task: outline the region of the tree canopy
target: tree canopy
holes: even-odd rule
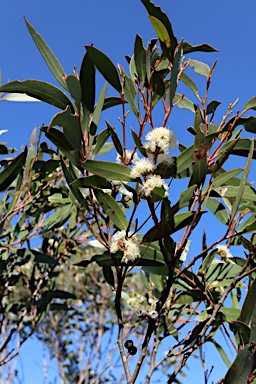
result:
[[[184,40],[178,42],[168,16],[150,0],[142,0],[156,34],[146,45],[139,34],[135,36],[134,51],[128,56],[126,68],[114,64],[108,56],[94,46],[86,46],[79,70],[66,74],[59,61],[42,37],[25,18],[25,23],[38,49],[60,87],[38,80],[15,80],[0,86],[1,100],[17,99],[29,102],[31,97],[59,108],[48,125],[32,132],[30,142],[19,154],[4,143],[0,143],[1,165],[0,181],[1,199],[0,233],[1,325],[1,366],[5,367],[18,353],[21,346],[33,333],[48,346],[50,352],[57,360],[62,383],[154,382],[161,373],[167,383],[182,383],[182,376],[191,356],[199,351],[206,384],[210,379],[211,370],[205,368],[203,349],[207,343],[213,344],[227,366],[226,374],[218,383],[252,383],[255,378],[256,318],[255,294],[256,194],[249,176],[256,152],[252,135],[256,130],[256,96],[250,99],[241,111],[236,111],[236,103],[229,104],[225,115],[218,122],[215,115],[220,102],[208,98],[216,61],[210,66],[195,59],[197,52],[216,52],[215,48],[205,43],[195,46]],[[191,126],[178,133],[168,128],[175,107],[191,111]],[[107,81],[98,96],[96,90],[97,72]],[[232,162],[234,156],[247,159],[244,167],[234,168]],[[109,109],[115,108],[119,126],[107,119]],[[230,345],[226,348],[217,341],[221,331]],[[202,225],[206,217],[217,230],[211,232]],[[198,89],[197,82],[198,76],[204,79],[204,91]],[[237,358],[231,363],[228,348],[234,349]],[[156,114],[162,118],[162,126],[155,126]],[[187,90],[194,95],[191,101],[187,96]]]

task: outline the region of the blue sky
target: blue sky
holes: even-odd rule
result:
[[[59,59],[67,74],[72,73],[74,65],[79,69],[82,58],[85,52],[84,45],[94,43],[94,46],[106,53],[115,64],[126,65],[125,54],[132,55],[136,33],[141,34],[145,44],[156,35],[147,16],[147,11],[139,0],[96,0],[92,1],[82,0],[65,1],[56,0],[34,1],[19,0],[21,1],[10,0],[1,3],[0,66],[4,83],[9,80],[33,78],[56,84],[55,80],[36,48],[27,30],[23,17],[24,14],[27,19],[41,35],[49,45]],[[205,42],[220,50],[220,52],[208,54],[198,52],[187,56],[210,64],[219,59],[213,76],[209,99],[221,100],[222,104],[218,109],[217,116],[222,117],[228,105],[239,97],[237,108],[241,110],[246,101],[256,95],[255,51],[254,47],[256,34],[255,25],[256,4],[254,0],[230,0],[210,2],[204,0],[190,1],[155,0],[155,4],[160,5],[169,17],[178,40],[182,38],[195,45]],[[5,129],[10,130],[0,139],[8,142],[9,146],[18,148],[29,143],[29,137],[34,127],[38,127],[43,123],[48,124],[57,109],[40,103],[21,103],[1,102],[0,107],[0,130]],[[178,140],[182,141],[186,128],[193,123],[193,114],[183,110],[182,113],[175,113],[170,121],[170,128],[176,132]],[[28,358],[24,356],[25,384],[33,383],[33,379],[38,378],[39,372],[35,363],[32,372],[28,372]],[[40,347],[36,344],[24,347],[27,356],[34,356],[34,348]],[[117,125],[117,114],[114,112],[107,116],[112,125]],[[108,93],[115,95],[115,91],[110,88]],[[211,379],[220,378],[221,372]],[[197,378],[194,382],[189,379],[191,384],[198,383]],[[199,78],[199,83],[203,84]]]

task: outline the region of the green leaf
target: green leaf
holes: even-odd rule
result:
[[[180,76],[180,80],[185,84],[194,92],[195,96],[198,96],[198,89],[196,85],[193,81],[188,75],[183,72],[182,72]],[[184,51],[184,42],[183,44],[183,53]]]
[[[240,345],[244,345],[249,343],[251,330],[249,326],[242,322],[238,319],[237,321],[233,321],[231,325],[230,323],[230,328],[234,333],[238,344]]]
[[[241,182],[235,201],[232,206],[231,214],[230,218],[230,222],[232,222],[236,214],[243,195],[245,187],[246,182],[248,177],[251,164],[252,160],[253,153],[254,149],[254,140],[251,141],[251,146],[250,151],[245,167],[241,180]]]
[[[92,147],[92,155],[95,156],[99,154],[99,152],[102,148],[106,142],[109,137],[110,137],[110,133],[108,129],[107,128],[104,130],[95,137],[95,142],[96,142]]]
[[[217,107],[222,103],[216,100],[211,101],[207,106],[206,113],[208,115],[212,113],[214,113],[217,108]]]
[[[74,114],[74,108],[71,101],[68,98],[60,89],[48,83],[36,80],[26,80],[24,81],[13,81],[6,84],[0,87],[0,92],[23,93],[61,109],[65,110],[68,105]]]
[[[67,86],[71,96],[75,101],[76,108],[79,110],[80,109],[81,97],[81,90],[80,83],[76,76],[72,75],[68,75],[66,79]]]
[[[227,355],[221,345],[216,342],[216,341],[212,339],[211,341],[215,346],[221,357],[223,361],[226,365],[229,368],[231,365],[230,361]]]
[[[93,112],[92,121],[90,125],[90,133],[93,135],[95,135],[100,119],[101,114],[103,109],[105,99],[108,85],[106,82],[103,87],[99,97],[97,103]]]
[[[166,89],[164,81],[163,81],[161,73],[157,72],[159,71],[155,71],[152,73],[151,80],[151,81],[153,88],[154,93],[157,94],[161,98],[165,98]]]
[[[33,250],[31,251],[34,256],[34,262],[39,263],[47,264],[52,265],[58,265],[59,263],[58,261],[51,256],[47,254]]]
[[[139,81],[143,84],[148,81],[147,77],[146,66],[146,50],[145,50],[141,36],[137,34],[136,36],[134,48],[134,57],[136,69],[136,71],[138,75]]]
[[[253,116],[249,116],[249,117],[237,119],[239,120],[239,124],[243,125],[246,131],[249,132],[256,133],[256,118]]]
[[[227,321],[232,322],[238,319],[241,311],[239,310],[241,309],[230,307],[221,307],[219,311],[225,315]]]
[[[253,349],[249,344],[245,345],[243,349],[240,349],[234,362],[231,366],[226,375],[223,383],[226,384],[230,384],[239,383],[237,384],[247,383],[247,380],[253,369],[254,363],[254,347]]]
[[[128,181],[132,181],[131,177],[130,176],[130,168],[123,166],[125,165],[110,162],[93,160],[89,160],[82,164],[82,165],[84,169],[91,173],[105,178],[111,180]]]
[[[110,189],[112,188],[112,184],[109,181],[102,177],[93,175],[95,176],[90,176],[84,177],[74,181],[72,184],[73,185],[77,187],[88,188],[92,186],[98,188],[106,189]]]
[[[156,241],[160,238],[162,238],[166,237],[171,234],[174,233],[183,228],[191,223],[194,217],[195,212],[182,212],[182,213],[174,215],[173,218],[169,217],[170,218],[165,220],[167,221],[161,221],[159,224],[158,231],[155,226],[150,229],[144,236],[143,238],[143,242],[148,243]]]
[[[122,65],[118,65],[120,66],[121,73],[124,80],[124,93],[127,100],[133,112],[137,117],[139,116],[139,112],[134,101],[136,94],[137,94],[135,89],[134,84],[132,80],[125,72],[121,66]]]
[[[12,160],[7,166],[0,174],[0,190],[1,192],[6,191],[6,190],[16,178],[18,175],[22,170],[23,166],[25,163],[27,155],[27,146],[24,151],[19,155]]]
[[[247,110],[251,109],[256,110],[256,96],[255,96],[252,98],[245,104],[243,109],[244,111]]]
[[[182,42],[181,42],[177,49],[177,50],[174,57],[173,65],[171,73],[170,85],[169,92],[169,98],[170,106],[172,106],[172,103],[174,98],[178,83],[178,76],[180,69],[180,63],[182,51]]]
[[[107,124],[108,129],[110,133],[112,140],[118,154],[122,157],[123,157],[123,148],[118,136],[115,131],[113,126],[112,128],[111,124],[106,120],[105,120]]]
[[[210,197],[208,197],[206,204],[206,205],[215,216],[220,222],[227,225],[229,221],[229,215],[224,205],[218,200],[214,198]]]
[[[112,196],[111,196],[97,188],[93,188],[94,193],[101,206],[103,210],[113,222],[116,227],[121,230],[126,230],[128,225],[128,222],[122,210],[119,205]]]
[[[252,213],[245,222],[243,222],[241,226],[239,228],[237,232],[240,233],[247,233],[254,232],[256,229],[256,213]]]
[[[144,157],[148,157],[146,150],[144,148],[142,143],[140,139],[137,135],[133,129],[132,132],[132,136],[137,148]]]
[[[49,126],[50,130],[52,129],[50,128],[56,125],[62,127],[64,135],[74,148],[81,151],[83,147],[83,139],[80,125],[78,116],[72,114],[71,111],[70,107],[66,107],[65,111],[59,113],[54,116]]]
[[[117,70],[111,60],[102,52],[94,47],[90,46],[86,46],[87,52],[89,57],[96,67],[106,80],[107,81],[119,92],[122,90]]]
[[[240,173],[242,172],[242,168],[238,168],[230,171],[226,171],[223,173],[215,177],[212,183],[212,188],[214,188],[222,185],[226,183],[232,179]]]
[[[102,111],[107,109],[118,105],[122,105],[123,103],[122,99],[119,97],[106,97],[104,101],[104,102],[103,106]],[[125,102],[126,104],[126,101]]]
[[[102,270],[103,272],[104,277],[107,283],[114,288],[115,288],[114,276],[113,271],[111,267],[111,266],[103,264]]]
[[[67,85],[65,80],[65,72],[59,61],[50,48],[42,38],[35,30],[33,26],[27,21],[25,17],[24,17],[27,27],[37,47],[46,63],[56,79],[64,89],[67,89]]]
[[[241,140],[237,139],[235,140],[231,140],[233,141],[229,142],[221,147],[219,152],[219,156],[216,162],[213,166],[211,170],[213,174],[217,172],[227,160],[231,153],[234,153],[234,149],[239,141]]]
[[[250,288],[247,294],[241,310],[241,313],[239,317],[239,320],[244,323],[248,325],[250,323],[253,312],[255,308],[256,287],[256,280],[254,280],[254,281],[250,287]]]
[[[193,102],[188,99],[184,97],[183,98],[181,94],[176,93],[173,99],[174,102],[177,103],[177,106],[182,109],[187,109],[195,113],[195,106]]]
[[[208,282],[213,281],[220,281],[226,279],[230,279],[234,278],[241,268],[238,265],[234,264],[219,262],[212,264],[207,272],[206,277],[207,278]]]
[[[183,44],[183,50],[184,54],[185,54],[198,51],[205,52],[219,52],[218,50],[213,47],[209,45],[204,43],[199,45],[193,46],[189,43],[185,41]]]
[[[189,186],[196,184],[199,186],[204,184],[205,179],[207,171],[207,155],[206,157],[207,152],[206,141],[205,136],[200,127],[201,121],[201,112],[199,108],[197,108],[195,119],[194,128],[196,132],[195,140],[193,148],[194,155],[193,158],[192,170],[192,174]]]
[[[77,299],[76,295],[75,295],[72,293],[65,291],[57,289],[52,292],[52,296],[53,298],[66,299]]]
[[[169,35],[170,43],[171,41],[171,46],[170,48],[165,45],[160,39],[160,42],[161,46],[166,57],[170,59],[172,62],[174,52],[178,44],[177,40],[173,32],[172,26],[170,21],[166,14],[166,13],[163,12],[159,6],[157,6],[150,1],[148,0],[141,0],[144,5],[148,11],[149,15],[154,17],[161,22],[167,31]]]
[[[90,58],[88,54],[89,53],[86,53],[83,58],[80,70],[80,75],[81,92],[82,94],[81,99],[83,107],[87,109],[88,111],[92,113],[94,108],[95,98],[95,67],[93,62]]]
[[[149,15],[149,18],[156,32],[159,39],[167,48],[171,48],[171,42],[170,37],[166,28],[162,22],[160,20],[153,16]]]
[[[209,73],[210,73],[210,69],[208,65],[202,62],[195,60],[190,60],[189,65],[190,67],[194,69],[195,73],[199,74],[203,76],[208,77]]]
[[[80,153],[75,150],[75,149],[60,130],[53,128],[47,131],[47,127],[41,127],[41,130],[45,132],[45,136],[56,145],[59,150],[75,165],[79,165],[82,160],[81,157]]]
[[[87,210],[89,210],[88,205],[85,199],[79,189],[73,186],[72,184],[74,180],[73,176],[71,174],[67,168],[62,158],[61,160],[61,164],[64,176],[69,186],[70,190],[72,194],[78,202],[83,207]]]

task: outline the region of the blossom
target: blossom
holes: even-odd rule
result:
[[[219,254],[222,260],[227,261],[227,259],[229,259],[233,257],[229,250],[229,248],[225,245],[218,245],[216,249],[217,254]]]
[[[157,159],[159,163],[164,165],[169,166],[173,164],[174,164],[174,159],[173,157],[168,155],[169,154],[160,154]]]
[[[155,188],[159,188],[163,187],[165,189],[165,193],[164,197],[167,197],[168,195],[168,186],[164,181],[159,175],[152,175],[150,176],[149,176],[145,183],[144,182],[142,188],[142,192],[146,197],[150,196]]]
[[[136,178],[141,176],[145,176],[151,173],[156,169],[156,165],[149,159],[148,158],[144,158],[136,161],[133,168],[132,169],[130,174],[132,178]]]
[[[149,153],[155,153],[156,151],[161,154],[167,154],[169,149],[169,148],[173,149],[176,147],[177,141],[173,131],[170,130],[164,127],[158,127],[160,128],[156,128],[149,132],[146,136],[146,141],[143,146]]]
[[[113,235],[111,243],[110,250],[111,253],[116,253],[119,249],[122,253],[123,251],[123,256],[121,260],[122,263],[128,263],[129,261],[133,261],[137,259],[140,255],[139,244],[137,239],[135,235],[132,236],[132,234],[130,231],[127,238],[125,230],[117,232],[115,235]]]

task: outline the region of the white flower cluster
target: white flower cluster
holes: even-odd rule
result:
[[[233,257],[230,251],[229,252],[229,248],[225,245],[219,245],[218,247],[217,245],[216,251],[219,256],[220,254],[221,259],[226,262],[228,262],[230,258],[232,258]]]
[[[133,237],[131,232],[130,231],[127,238],[125,230],[118,232],[114,235],[113,235],[111,243],[110,250],[111,253],[115,253],[119,250],[124,253],[121,262],[124,263],[128,263],[129,261],[133,261],[137,259],[140,255],[139,244],[135,234]]]
[[[159,188],[163,187],[165,190],[165,192],[164,197],[168,197],[168,186],[161,177],[162,176],[156,175],[152,175],[148,177],[148,178],[143,184],[142,188],[142,192],[146,197],[151,196],[152,193],[154,189],[158,187]]]
[[[177,144],[177,141],[175,137],[174,132],[164,127],[159,127],[154,129],[146,135],[146,141],[144,145],[143,146],[146,150],[148,152],[152,154],[156,153],[168,155],[169,149],[170,148],[174,150]]]
[[[131,176],[132,178],[136,178],[141,176],[145,176],[150,174],[153,173],[156,168],[156,164],[154,164],[151,160],[147,158],[142,158],[144,159],[140,159],[135,162],[134,166],[131,171]]]

